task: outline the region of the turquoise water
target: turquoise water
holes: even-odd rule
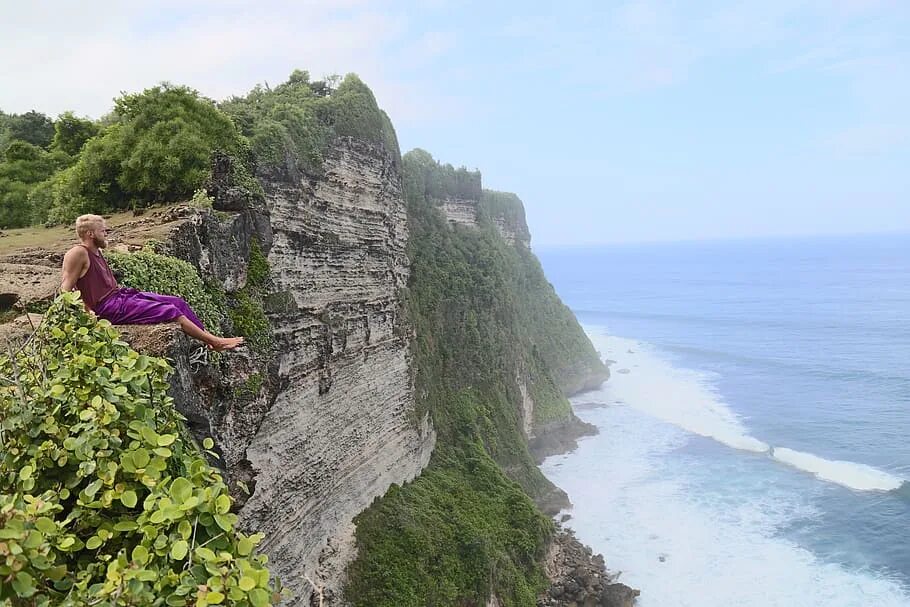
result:
[[[545,461],[544,472],[567,491],[574,504],[571,524],[628,582],[642,588],[642,605],[910,605],[910,484],[910,365],[910,235],[875,237],[785,239],[539,250],[538,254],[559,295],[573,309],[603,356],[612,361],[613,378],[599,391],[574,398],[579,416],[601,427],[601,435],[583,441],[576,452]]]

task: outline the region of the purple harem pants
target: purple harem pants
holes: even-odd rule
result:
[[[104,298],[96,307],[94,311],[97,316],[108,320],[113,324],[155,324],[173,321],[181,316],[185,316],[200,329],[204,328],[201,322],[184,300],[179,297],[148,292],[141,292],[132,288],[121,287]]]

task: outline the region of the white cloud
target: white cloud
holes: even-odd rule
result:
[[[282,82],[294,68],[307,69],[316,77],[331,73],[358,72],[373,89],[379,101],[391,114],[409,108],[409,98],[422,83],[409,81],[387,62],[396,60],[395,47],[414,45],[425,63],[452,50],[456,40],[443,32],[413,32],[407,18],[393,10],[376,9],[376,3],[356,0],[312,0],[292,3],[266,0],[253,5],[237,0],[202,0],[194,2],[167,0],[150,5],[116,2],[55,2],[52,10],[44,3],[27,3],[5,11],[0,31],[4,52],[0,58],[0,110],[20,113],[34,108],[52,115],[68,110],[96,117],[108,111],[121,91],[137,91],[165,80],[191,86],[216,99],[244,93],[259,81]],[[432,91],[420,91],[419,98],[432,99]]]

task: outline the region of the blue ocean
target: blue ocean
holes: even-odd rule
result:
[[[600,435],[583,439],[575,452],[546,459],[542,469],[574,502],[567,525],[606,559],[609,569],[623,571],[620,580],[642,590],[641,607],[910,606],[910,451],[910,235],[800,238],[536,249],[547,275],[564,302],[573,310],[613,374],[602,389],[572,398],[578,416],[600,428]]]

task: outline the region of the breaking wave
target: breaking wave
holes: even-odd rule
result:
[[[603,357],[611,362],[610,393],[623,403],[656,418],[698,435],[712,439],[731,448],[756,453],[765,453],[776,461],[813,475],[820,480],[837,484],[856,491],[891,491],[900,488],[905,479],[865,464],[839,460],[832,460],[780,446],[773,446],[750,435],[741,418],[730,409],[710,385],[708,375],[674,366],[653,352],[647,344],[632,339],[594,334],[592,339]]]

